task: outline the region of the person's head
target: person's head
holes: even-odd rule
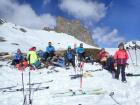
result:
[[[19,49],[17,49],[17,53],[19,53],[20,55],[21,51],[20,49]]]
[[[71,50],[71,46],[69,44],[68,49],[69,50]]]
[[[101,52],[105,52],[105,48],[103,48],[102,47]]]
[[[124,49],[124,44],[122,43],[121,42],[118,46],[119,49],[122,50]]]
[[[80,47],[83,47],[83,43],[80,43]]]
[[[36,47],[32,47],[33,51],[36,51]]]
[[[48,46],[52,46],[52,43],[50,42],[48,42]]]

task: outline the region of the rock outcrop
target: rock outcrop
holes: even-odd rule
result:
[[[69,20],[62,17],[58,17],[56,23],[56,27],[53,29],[51,29],[47,27],[44,28],[44,30],[50,31],[52,30],[57,32],[60,33],[62,32],[73,36],[78,39],[90,45],[92,45],[97,46],[94,41],[93,42],[92,36],[89,30],[83,26],[79,20]]]

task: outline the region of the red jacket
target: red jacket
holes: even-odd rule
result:
[[[107,58],[107,57],[109,53],[105,51],[104,52],[100,52],[98,55],[99,60],[104,59],[102,58]]]
[[[114,58],[115,62],[118,64],[126,64],[126,63],[128,59],[128,54],[126,50],[119,50],[115,53]]]

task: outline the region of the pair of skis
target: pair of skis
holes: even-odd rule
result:
[[[81,90],[77,90],[69,89],[69,90],[65,92],[56,93],[52,96],[55,98],[60,97],[67,97],[74,96],[87,95],[99,95],[104,94],[107,92],[105,91],[101,88],[97,89],[89,90],[83,90],[79,89]]]

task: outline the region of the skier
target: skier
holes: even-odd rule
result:
[[[83,61],[85,58],[85,48],[83,48],[83,43],[80,43],[80,45],[76,50],[77,55],[78,53],[78,59],[79,61]]]
[[[20,49],[17,49],[17,53],[15,55],[13,60],[12,61],[11,65],[14,65],[15,66],[24,60],[23,54],[22,53]]]
[[[39,58],[36,52],[36,47],[31,47],[33,48],[30,48],[28,53],[27,54],[28,61],[29,65],[34,66],[37,68],[40,68],[41,66],[41,61],[40,63]]]
[[[109,55],[109,54],[106,50],[105,52],[105,48],[102,48],[97,56],[98,58],[99,63],[101,64],[104,69],[106,66],[106,62]]]
[[[69,66],[70,62],[75,69],[75,56],[74,52],[71,48],[71,46],[68,46],[68,48],[64,55],[65,61],[65,66]]]
[[[41,50],[37,51],[38,56],[41,58],[41,61],[44,61],[45,59],[44,55],[45,57],[45,52]]]
[[[45,60],[45,61],[49,61],[50,62],[53,58],[54,55],[55,57],[55,50],[54,45],[53,47],[51,42],[48,42],[48,47],[46,47]]]
[[[116,76],[115,75],[116,79],[119,79],[120,70],[121,72],[122,80],[121,78],[122,82],[126,83],[127,81],[126,82],[125,70],[128,58],[128,54],[124,47],[124,44],[122,43],[121,42],[118,46],[119,50],[117,51],[116,52],[114,56],[115,63],[114,66],[118,68],[117,69]]]

